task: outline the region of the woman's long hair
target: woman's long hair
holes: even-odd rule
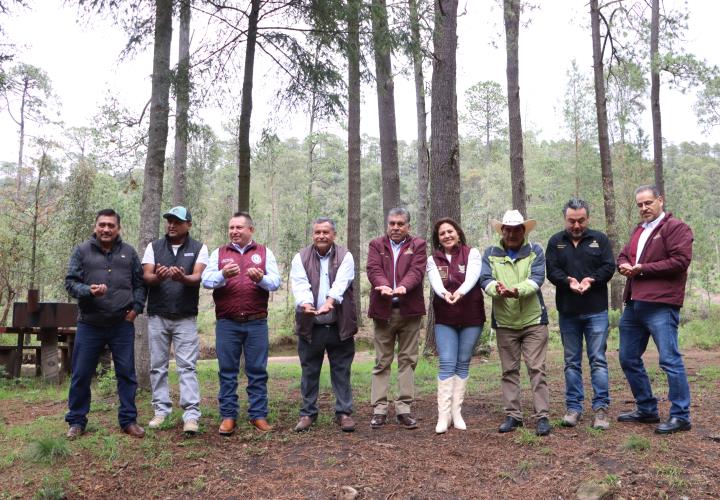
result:
[[[458,234],[459,240],[460,245],[466,245],[466,240],[464,232],[458,223],[453,219],[448,217],[444,217],[436,221],[433,228],[432,237],[432,243],[434,248],[438,250],[442,250],[443,248],[439,240],[438,232],[441,225],[447,223],[454,227],[454,228]]]

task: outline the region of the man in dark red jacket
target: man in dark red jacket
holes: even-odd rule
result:
[[[387,395],[396,342],[398,346],[398,394],[394,404],[398,423],[409,429],[417,429],[417,422],[410,412],[414,396],[414,372],[418,357],[418,344],[421,320],[426,311],[423,293],[423,281],[427,260],[425,240],[410,235],[410,213],[402,208],[393,208],[387,214],[387,234],[371,241],[369,245],[367,263],[367,274],[371,287],[368,316],[374,320],[374,343],[376,354],[376,363],[372,373],[371,402],[374,408],[374,414],[371,421],[371,428],[380,428],[387,423],[388,403]]]
[[[629,241],[617,258],[618,271],[627,278],[624,294],[625,309],[619,325],[620,335],[619,360],[636,401],[636,410],[618,415],[619,422],[656,423],[660,421],[657,406],[657,400],[653,395],[649,379],[642,360],[649,338],[652,337],[659,353],[660,367],[665,371],[668,382],[668,398],[671,403],[669,419],[656,428],[656,433],[665,434],[690,430],[690,393],[684,365],[678,344],[679,311],[683,304],[688,267],[692,258],[693,233],[684,222],[663,211],[663,198],[654,186],[644,185],[635,190],[636,203],[643,222],[636,227]]]

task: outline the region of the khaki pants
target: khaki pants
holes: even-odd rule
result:
[[[520,330],[502,328],[496,328],[497,345],[502,367],[502,395],[506,415],[522,421],[523,416],[520,401],[520,366],[521,354],[525,361],[533,394],[534,418],[548,417],[549,411],[549,391],[545,380],[546,374],[545,362],[549,335],[547,325],[533,325]]]
[[[398,395],[395,401],[395,408],[396,414],[410,413],[415,391],[414,382],[414,372],[418,358],[418,348],[420,328],[422,317],[402,317],[398,309],[393,308],[391,318],[387,321],[374,319],[374,345],[376,353],[376,362],[372,372],[371,399],[375,414],[388,414],[388,400],[387,396],[390,382],[392,364],[394,356],[396,341],[398,346]]]

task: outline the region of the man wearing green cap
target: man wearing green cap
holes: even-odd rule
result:
[[[142,261],[145,281],[149,291],[147,307],[151,365],[150,377],[153,394],[152,400],[154,415],[148,425],[151,429],[160,427],[172,410],[172,402],[169,395],[168,370],[171,344],[173,344],[180,388],[180,405],[183,409],[184,433],[195,434],[198,430],[200,396],[196,368],[199,351],[199,343],[196,320],[198,312],[199,290],[202,272],[208,264],[208,247],[188,236],[193,221],[188,209],[177,205],[162,216],[166,219],[166,236],[148,244]]]

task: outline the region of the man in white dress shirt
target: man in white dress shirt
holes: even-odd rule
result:
[[[319,389],[319,378],[326,351],[329,361],[332,387],[335,395],[335,421],[345,433],[355,431],[355,424],[352,417],[351,365],[355,354],[354,336],[357,332],[357,318],[353,295],[354,261],[352,254],[344,247],[335,244],[336,228],[334,221],[326,217],[320,217],[314,221],[312,235],[313,243],[300,251],[293,258],[290,276],[296,307],[295,333],[298,337],[298,352],[302,367],[301,390],[303,400],[299,420],[295,428],[296,432],[308,431],[316,419],[318,412],[317,401]]]

